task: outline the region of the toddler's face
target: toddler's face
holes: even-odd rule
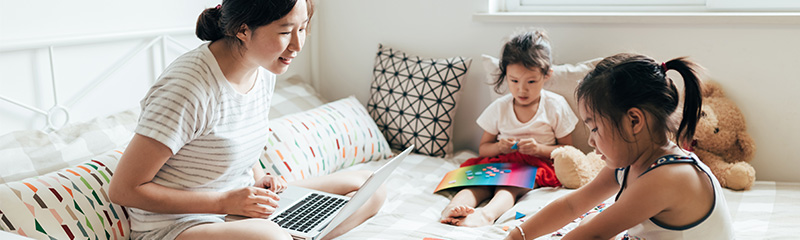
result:
[[[550,74],[543,74],[541,68],[536,67],[528,68],[521,64],[518,63],[514,64],[509,64],[506,69],[507,72],[506,77],[506,82],[510,92],[514,98],[515,105],[522,106],[530,106],[538,102],[540,97],[541,91],[545,82],[549,80]]]

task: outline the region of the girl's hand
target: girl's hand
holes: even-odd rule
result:
[[[513,139],[500,139],[497,143],[499,151],[502,154],[507,154],[515,151],[517,151],[510,148],[517,142]]]
[[[528,138],[526,139],[522,139],[518,144],[518,151],[523,154],[536,156],[540,155],[539,152],[540,151],[538,143],[532,138]]]
[[[220,202],[224,213],[229,214],[259,218],[267,218],[273,213],[278,206],[279,195],[270,190],[258,187],[245,187],[242,188],[231,190],[224,193]]]
[[[279,193],[283,191],[287,188],[288,184],[284,179],[278,176],[268,175],[265,176],[255,183],[255,187],[259,187],[263,188],[268,189],[275,193]]]

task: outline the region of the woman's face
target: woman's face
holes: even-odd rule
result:
[[[247,60],[276,74],[281,74],[287,71],[288,67],[304,45],[306,34],[306,29],[309,19],[305,0],[298,0],[293,9],[284,17],[269,24],[257,28],[253,31],[245,31],[250,36],[243,36],[248,40],[244,40],[246,49],[245,55]]]

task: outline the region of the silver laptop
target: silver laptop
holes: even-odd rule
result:
[[[302,239],[306,240],[320,239],[349,217],[371,197],[373,193],[377,190],[393,171],[410,152],[414,148],[413,144],[370,175],[370,176],[360,188],[352,197],[348,197],[295,186],[290,187],[280,194],[279,208],[268,218],[290,233],[294,239]]]

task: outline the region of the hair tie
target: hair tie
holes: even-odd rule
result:
[[[665,62],[662,62],[661,65],[662,71],[661,69],[662,73],[666,73],[667,69],[668,70],[667,66]]]
[[[217,4],[219,5],[216,5],[215,9],[217,9],[217,10],[221,8],[221,4]]]

